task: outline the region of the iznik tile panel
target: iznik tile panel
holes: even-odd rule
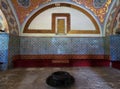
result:
[[[68,38],[64,37],[55,37],[51,38],[47,37],[39,38],[41,37],[21,37],[20,44],[20,54],[106,54],[105,51],[105,45],[106,39],[102,37],[96,37],[92,38],[94,37],[89,38],[85,37],[81,38],[82,37],[78,38],[80,37],[76,38],[74,36],[73,38],[67,37]]]
[[[116,61],[119,60],[120,62],[120,36],[118,35],[113,35],[115,36],[110,36],[110,51],[111,59],[112,61]]]
[[[8,60],[8,46],[9,36],[5,33],[0,33],[0,62],[7,62]]]
[[[75,50],[71,53],[75,54],[73,53],[78,54],[103,54],[104,52],[104,50],[102,46],[103,46],[103,40],[102,39],[98,39],[97,37],[97,39],[93,38],[78,38],[80,39],[76,38],[72,38],[72,49]]]
[[[12,60],[14,55],[18,55],[20,52],[20,37],[18,36],[13,35],[9,35],[9,48],[8,55],[9,53],[8,61],[9,59],[8,63],[8,67],[11,67],[12,65]]]
[[[0,64],[0,70],[6,70],[7,69],[8,59],[8,46],[9,38],[8,34],[4,33],[0,33],[0,62],[3,64]]]

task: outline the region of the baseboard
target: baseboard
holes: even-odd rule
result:
[[[17,55],[13,56],[13,60],[22,59],[96,59],[100,60],[98,59],[103,60],[101,59],[105,60],[103,59],[108,60],[110,59],[110,56],[108,55],[87,55],[73,54],[44,54],[42,55]]]
[[[55,63],[51,61],[53,60],[47,59],[49,60],[46,59],[42,60],[44,59],[37,60],[33,60],[29,59],[31,60],[18,60],[13,62],[14,66],[14,68],[23,67],[75,67],[84,66],[99,67],[109,67],[110,65],[110,61],[108,60],[89,60],[91,59],[87,60],[89,59],[85,60],[79,60],[77,59],[69,60],[69,63]]]
[[[120,69],[120,61],[112,61],[112,67],[115,68]]]
[[[110,63],[109,56],[103,55],[31,55],[33,56],[29,55],[16,55],[18,56],[14,56],[13,63],[14,68],[23,67],[21,68],[34,67],[71,67],[86,66],[91,66],[96,67],[94,66],[106,67],[110,66]]]

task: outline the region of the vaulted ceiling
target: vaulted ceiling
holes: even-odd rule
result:
[[[94,17],[95,17],[102,29],[106,29],[105,34],[108,35],[112,34],[115,32],[110,28],[113,28],[115,25],[113,27],[114,22],[116,22],[116,24],[118,26],[120,21],[116,20],[115,15],[119,17],[120,9],[120,1],[118,0],[0,0],[0,7],[6,18],[8,23],[10,35],[11,34],[19,35],[19,33],[21,29],[24,24],[31,16],[32,15],[36,12],[43,7],[44,7],[50,4],[56,4],[56,5],[60,3],[66,3],[73,4],[80,7],[84,9],[88,12]]]

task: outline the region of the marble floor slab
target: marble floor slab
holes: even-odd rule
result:
[[[62,89],[60,88],[55,88],[50,86],[46,84],[46,78],[54,72],[59,71],[65,71],[70,73],[75,79],[75,83],[71,86],[66,88],[61,88],[64,89],[120,89],[120,70],[119,70],[112,68],[102,67],[98,68],[94,67],[95,68],[91,67],[64,67],[60,68],[56,67],[52,68],[47,67],[49,68],[35,68],[13,69],[5,71],[0,71],[0,89]]]

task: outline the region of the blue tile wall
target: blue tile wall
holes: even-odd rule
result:
[[[9,59],[8,63],[8,67],[11,68],[12,66],[12,57],[15,55],[19,55],[20,53],[20,37],[18,36],[13,35],[9,35],[9,48],[8,52],[9,56],[8,54],[8,61]]]
[[[0,62],[7,62],[8,60],[8,46],[9,36],[5,33],[0,33]]]
[[[111,36],[110,37],[110,50],[111,60],[114,61],[120,61],[120,35],[113,35]]]
[[[43,38],[37,37],[21,37],[20,42],[20,54],[108,54],[109,52],[110,51],[106,51],[106,48],[109,44],[104,37],[82,37],[84,38],[80,37],[81,38],[77,37],[50,37],[52,38],[46,37],[41,37]]]
[[[0,62],[4,63],[1,65],[0,66],[0,70],[5,70],[7,68],[8,60],[8,45],[9,39],[9,35],[5,33],[0,33]]]

